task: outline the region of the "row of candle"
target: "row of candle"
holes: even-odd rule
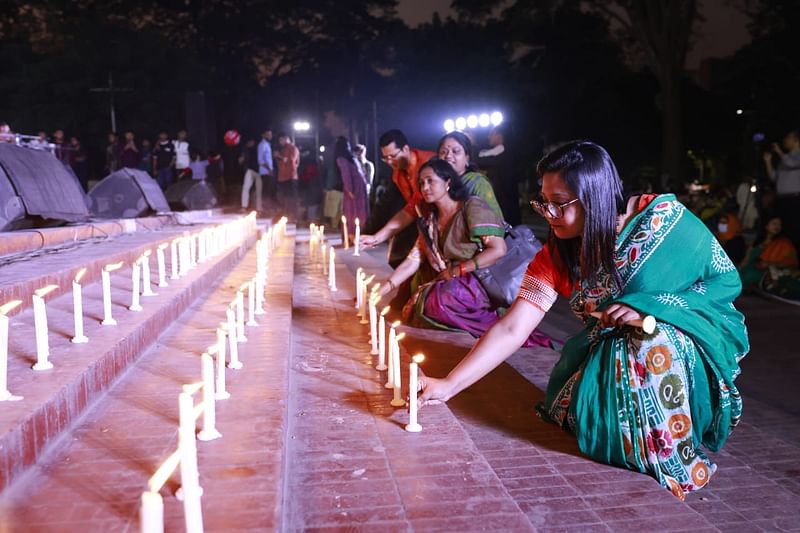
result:
[[[248,232],[255,230],[255,212],[247,216],[212,228],[206,228],[194,234],[187,234],[168,243],[158,244],[156,251],[160,287],[167,287],[164,249],[171,245],[172,280],[186,274],[193,267],[220,253],[226,246],[239,244]],[[32,297],[37,359],[32,368],[38,372],[54,368],[49,359],[50,351],[45,297],[57,289],[59,285],[48,285],[35,291]],[[9,322],[8,314],[22,303],[19,299],[0,306],[0,401],[10,401],[23,399],[8,392],[7,383]],[[150,267],[149,258],[153,251],[147,250],[132,263],[132,300],[129,308],[132,312],[142,310],[139,296],[155,296],[150,280]],[[81,281],[88,270],[84,267],[77,272],[72,282],[74,329],[73,343],[87,343],[89,340],[84,331]],[[101,271],[101,280],[103,296],[103,318],[100,325],[111,326],[118,324],[111,313],[111,273],[123,266],[122,262],[104,265]]]

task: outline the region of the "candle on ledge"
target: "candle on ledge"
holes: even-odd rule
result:
[[[361,300],[359,312],[359,316],[361,317],[360,324],[365,325],[369,323],[368,318],[368,312],[367,308],[369,299],[368,294],[368,287],[370,283],[374,280],[375,276],[373,275],[368,278],[364,278],[365,275],[362,271],[361,296]]]
[[[422,428],[418,421],[418,401],[417,397],[418,391],[418,365],[425,359],[422,353],[413,356],[409,371],[409,422],[405,427],[406,431],[413,432],[420,432]]]
[[[0,306],[0,401],[17,401],[22,399],[22,397],[13,395],[7,388],[8,348],[9,328],[9,319],[7,314],[23,302],[20,300],[14,300]]]
[[[396,368],[394,365],[394,352],[393,352],[396,342],[396,337],[397,335],[396,328],[401,325],[401,321],[398,320],[391,324],[387,348],[388,367],[387,380],[384,386],[385,388],[390,389],[394,387],[394,375]]]
[[[132,275],[132,302],[128,309],[137,312],[142,310],[142,306],[140,304],[140,270],[139,259],[133,262]]]
[[[235,312],[230,306],[226,311],[227,322],[224,327],[229,342],[228,344],[230,355],[230,362],[227,367],[236,370],[241,369],[244,365],[239,361],[238,354],[238,345],[236,337],[236,329]]]
[[[386,306],[380,313],[378,327],[378,352],[379,356],[376,370],[382,371],[387,370],[386,361],[386,352],[385,315],[390,311],[390,306]]]
[[[247,287],[247,283],[244,283],[237,291],[235,300],[236,316],[236,321],[237,329],[236,334],[237,338],[237,342],[242,343],[248,342],[245,333],[245,324],[244,295],[244,291]]]
[[[180,241],[180,237],[175,239],[170,242],[171,258],[171,275],[170,279],[179,279],[178,266],[178,252],[177,248]]]
[[[151,250],[146,250],[140,260],[142,265],[143,287],[143,296],[154,296],[158,294],[153,291],[151,286],[150,271],[150,266],[149,259],[150,261]]]
[[[379,298],[375,292],[373,292],[370,297],[369,302],[369,312],[370,334],[370,344],[371,346],[370,355],[378,355],[378,351],[377,318],[377,312],[376,308]]]
[[[328,269],[329,277],[329,286],[331,291],[335,292],[338,290],[336,286],[335,261],[335,249],[331,246],[329,256],[329,271]]]
[[[357,316],[360,317],[361,315],[361,303],[362,293],[363,271],[362,267],[358,267],[356,271],[356,296],[355,307],[357,310]]]
[[[226,389],[226,382],[225,367],[226,363],[225,334],[223,330],[217,327],[217,343],[208,349],[208,353],[216,355],[216,371],[215,394],[214,396],[215,400],[224,400],[230,398],[230,394]],[[222,342],[218,341],[221,335]]]
[[[111,291],[110,272],[118,269],[122,267],[123,263],[119,262],[120,263],[109,264],[104,267],[101,273],[103,294],[103,300],[104,318],[101,323],[103,325],[118,325],[112,315],[111,298]]]
[[[323,275],[327,275],[328,273],[327,255],[326,244],[323,242],[321,246],[321,260],[323,268]]]
[[[72,343],[84,343],[88,342],[88,338],[84,335],[84,329],[82,303],[82,289],[80,283],[81,278],[83,277],[87,269],[84,267],[78,271],[74,278],[72,283],[73,301],[74,325],[74,336],[71,340]]]
[[[349,247],[349,238],[347,224],[347,220],[346,216],[342,215],[341,220],[342,224],[343,240],[343,245],[344,249],[348,249]]]
[[[168,286],[166,278],[165,254],[164,249],[170,244],[166,243],[161,243],[157,248],[157,259],[159,280],[158,285],[160,287],[164,287]]]
[[[262,272],[258,272],[255,278],[256,288],[256,302],[255,315],[262,315],[267,313],[264,309],[265,295],[264,297],[265,288],[266,272],[264,271]]]
[[[214,367],[214,362],[210,354],[204,352],[201,356],[201,368],[203,384],[202,392],[203,400],[203,416],[202,429],[197,434],[197,439],[203,441],[209,441],[222,437],[221,433],[216,428],[215,390]]]
[[[37,361],[32,368],[38,371],[50,370],[53,366],[48,359],[50,354],[49,349],[48,330],[45,301],[43,297],[59,287],[56,285],[48,285],[35,291],[32,298],[33,302],[37,356]]]
[[[360,238],[360,222],[358,216],[355,219],[355,224],[354,247],[354,256],[360,256],[359,249],[360,251],[360,246],[359,242]]]
[[[248,295],[248,320],[246,324],[248,326],[259,326],[255,319],[256,297],[256,290],[255,292],[256,282],[254,277],[252,280],[246,283],[247,287]]]
[[[393,375],[394,380],[393,385],[393,398],[389,404],[395,407],[400,407],[405,405],[405,401],[402,399],[401,392],[401,376],[399,343],[405,335],[405,333],[400,333],[396,335],[393,350],[394,354],[393,365],[394,370]]]

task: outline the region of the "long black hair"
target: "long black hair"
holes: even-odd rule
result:
[[[478,167],[475,161],[472,142],[466,134],[460,131],[456,130],[448,133],[442,137],[437,145],[436,153],[438,155],[444,142],[449,138],[454,140],[461,146],[465,153],[469,158],[468,164],[465,170],[465,173],[471,171],[477,171]]]
[[[420,168],[417,176],[421,176],[424,169],[429,168],[441,179],[450,184],[447,191],[450,198],[455,201],[465,201],[470,195],[466,186],[454,169],[450,163],[435,156],[430,159],[424,164]]]
[[[350,161],[355,164],[357,164],[356,158],[352,152],[350,143],[349,143],[348,139],[342,136],[338,136],[336,140],[334,150],[334,157],[337,158],[341,157],[346,159]]]
[[[597,282],[598,271],[602,267],[612,278],[618,289],[622,289],[622,281],[614,263],[617,217],[626,210],[622,186],[616,167],[604,148],[590,141],[573,141],[554,150],[541,159],[537,165],[537,172],[541,176],[547,173],[558,173],[564,180],[569,189],[576,194],[585,212],[583,235],[572,239],[560,239],[551,231],[550,239],[555,245],[561,260],[565,263],[571,284],[581,277],[592,283]]]

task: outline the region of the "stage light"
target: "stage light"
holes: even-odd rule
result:
[[[448,133],[455,130],[455,123],[453,119],[446,119],[443,124],[445,132]]]
[[[469,115],[467,119],[467,126],[470,128],[476,128],[478,125],[478,119],[477,115],[472,114],[474,115]]]
[[[741,109],[737,109],[736,112],[737,115],[741,115],[743,114],[743,110]]]
[[[293,126],[294,130],[300,132],[306,131],[310,130],[310,123],[306,121],[298,121],[293,124]]]
[[[487,113],[482,113],[478,118],[478,122],[480,126],[484,128],[489,126],[491,122],[490,117]]]
[[[467,119],[463,117],[458,117],[455,121],[455,125],[456,129],[460,130],[464,130],[466,128],[467,124]]]
[[[325,146],[323,145],[322,144],[319,148],[320,153],[324,153],[325,151]]]
[[[503,114],[498,111],[496,111],[492,113],[490,117],[490,121],[493,126],[497,126],[501,124],[503,121]]]

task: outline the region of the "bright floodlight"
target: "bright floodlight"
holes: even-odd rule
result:
[[[743,114],[743,110],[741,109],[737,109],[736,112],[737,115],[741,115]]]
[[[295,131],[307,131],[310,129],[310,125],[308,122],[304,121],[298,121],[294,123],[293,127]]]
[[[498,111],[496,111],[492,113],[490,117],[490,121],[493,126],[497,126],[501,124],[503,121],[503,114]]]
[[[322,153],[326,152],[325,151],[325,147],[326,146],[322,145],[319,147],[319,151]]]
[[[443,124],[445,132],[450,132],[455,130],[455,123],[453,119],[446,119]]]
[[[490,124],[490,117],[487,113],[482,113],[478,118],[479,125],[484,128],[489,126]]]
[[[465,129],[467,125],[467,119],[463,117],[458,117],[455,121],[455,125],[456,129],[461,130]]]
[[[476,128],[478,125],[478,118],[475,114],[469,116],[467,119],[467,126],[470,128]]]

